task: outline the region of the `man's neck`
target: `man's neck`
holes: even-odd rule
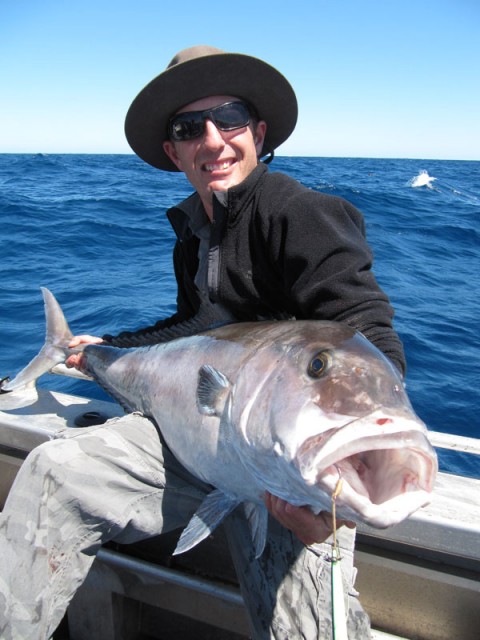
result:
[[[214,221],[213,220],[213,205],[212,198],[210,198],[208,202],[205,202],[202,198],[202,203],[204,207],[205,211],[210,222]]]

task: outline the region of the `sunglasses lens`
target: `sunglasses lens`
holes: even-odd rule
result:
[[[219,129],[227,131],[246,126],[250,120],[250,115],[247,106],[243,103],[239,102],[235,102],[222,105],[212,110],[211,117],[215,124]]]
[[[170,138],[177,141],[183,141],[192,139],[201,135],[204,129],[204,123],[201,112],[188,112],[190,113],[180,114],[171,120],[170,125]]]
[[[210,118],[219,129],[223,131],[230,131],[248,125],[250,121],[250,113],[246,104],[242,102],[230,102],[208,110],[181,113],[171,119],[169,125],[169,138],[176,141],[185,141],[193,139],[202,135],[205,129],[205,119]]]

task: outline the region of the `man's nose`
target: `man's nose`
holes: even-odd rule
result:
[[[224,140],[221,132],[212,121],[208,117],[205,121],[205,130],[203,140],[204,145],[214,148],[217,148],[224,145]]]

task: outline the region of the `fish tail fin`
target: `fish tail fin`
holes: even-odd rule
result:
[[[62,309],[53,295],[47,288],[41,287],[45,304],[46,326],[46,335],[45,342],[40,351],[27,366],[23,369],[10,381],[5,382],[1,387],[1,391],[12,391],[25,386],[47,372],[55,365],[64,362],[68,345],[73,335],[64,316]]]

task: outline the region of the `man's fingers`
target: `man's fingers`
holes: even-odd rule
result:
[[[69,348],[74,348],[82,344],[98,344],[104,341],[99,337],[86,334],[82,334],[84,335],[73,336],[69,344]]]
[[[307,506],[294,506],[281,499],[266,492],[265,495],[265,505],[269,512],[285,527],[290,530],[306,545],[323,542],[332,534],[334,527],[334,521],[331,513],[323,511],[316,515]],[[354,522],[343,520],[336,520],[336,527],[337,529],[344,525],[352,529],[356,526]]]

